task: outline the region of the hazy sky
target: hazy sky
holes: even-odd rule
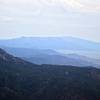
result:
[[[72,36],[84,38],[91,40],[100,42],[100,0],[0,0],[0,37],[3,38],[21,36]]]

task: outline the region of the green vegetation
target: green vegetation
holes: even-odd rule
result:
[[[18,64],[19,59],[12,56],[15,60],[13,61],[1,59],[4,58],[0,56],[0,100],[100,100],[100,69],[92,68],[93,67],[82,68],[71,66],[67,66],[49,65],[36,65],[26,62],[22,60]]]

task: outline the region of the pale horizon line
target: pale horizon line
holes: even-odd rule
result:
[[[9,40],[13,39],[26,38],[71,38],[84,40],[97,43],[100,43],[99,41],[89,39],[76,36],[64,35],[44,35],[46,36],[42,35],[44,36],[38,35],[34,35],[30,36],[24,35],[26,36],[22,35],[24,36],[20,36],[8,37],[0,37],[0,40]]]

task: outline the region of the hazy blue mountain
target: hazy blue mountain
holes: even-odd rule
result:
[[[91,67],[80,68],[76,66],[68,66],[50,65],[35,65],[15,57],[11,55],[4,51],[5,50],[0,49],[0,100],[100,100],[100,69],[95,68]]]
[[[23,59],[28,61],[32,63],[39,64],[51,64],[56,65],[54,64],[61,65],[68,65],[79,66],[83,67],[81,66],[92,66],[99,67],[100,63],[97,63],[95,59],[90,58],[83,56],[82,56],[75,54],[71,54],[65,55],[57,52],[53,50],[47,49],[49,50],[43,49],[37,49],[21,48],[12,48],[4,47],[5,50],[9,53],[15,56],[20,57]]]
[[[14,48],[8,47],[2,47],[2,48],[11,54],[18,57],[41,57],[47,55],[57,55],[61,54],[53,50],[49,49],[41,49],[27,48],[23,47],[25,48],[16,48],[12,47]]]
[[[91,63],[97,64],[97,65],[100,69],[99,65],[100,67],[100,59],[93,58],[86,56],[75,54],[67,54],[67,57],[71,58],[76,59],[84,60]]]
[[[37,64],[54,64],[67,65],[84,66],[89,66],[93,65],[96,66],[100,65],[100,61],[94,59],[84,57],[87,55],[81,56],[79,57],[79,54],[77,53],[78,55],[64,55],[57,52],[55,51],[60,50],[70,50],[74,52],[77,51],[84,51],[88,52],[92,51],[95,52],[99,52],[100,50],[100,43],[98,43],[90,41],[77,38],[67,37],[22,37],[20,38],[4,40],[0,40],[0,47],[2,47],[10,53],[14,55],[15,56],[19,57],[24,58],[24,59]]]
[[[28,47],[26,48],[31,48],[46,49],[62,49],[73,50],[77,50],[92,51],[100,51],[100,43],[98,43],[82,39],[70,37],[23,37],[19,38],[6,40],[0,40],[0,45],[3,46],[14,47],[23,48]]]
[[[38,57],[28,57],[30,58],[26,57],[23,57],[23,59],[36,64],[46,64],[61,65],[69,65],[82,67],[87,66],[92,66],[100,68],[100,63],[97,63],[97,61],[92,59],[92,61],[90,58],[84,59],[86,58],[82,59],[84,58],[80,59],[76,59],[73,57],[68,57],[70,56],[66,57],[68,56],[56,55],[44,55],[46,56]],[[100,62],[99,60],[98,62]]]

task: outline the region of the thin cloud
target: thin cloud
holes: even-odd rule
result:
[[[95,37],[95,40],[100,41],[99,37],[100,29],[100,14],[98,13],[94,13],[95,12],[99,12],[99,5],[100,1],[95,2],[95,5],[94,2],[93,4],[94,0],[0,0],[0,26],[1,28],[0,33],[0,37],[4,36],[10,36],[8,37],[16,36],[29,35],[29,34],[33,36],[35,35],[44,36],[50,36],[48,35],[55,36],[53,35],[57,36],[58,34],[64,36],[64,35],[77,36],[89,38],[94,39]],[[83,11],[86,12],[88,12],[87,13],[83,13]],[[88,13],[89,12],[93,12],[92,13]],[[1,34],[4,33],[6,34]],[[9,34],[12,33],[14,34]]]
[[[88,11],[94,12],[95,11],[99,12],[100,10],[100,1],[96,1],[90,0],[92,1],[88,0],[89,1],[83,0],[0,0],[0,6],[9,7],[10,7],[22,10],[22,9],[25,10],[31,10],[36,11],[38,9],[42,9],[45,5],[46,7],[50,6],[61,5],[67,9],[68,10],[67,8],[72,8],[72,10]]]
[[[88,12],[86,11],[95,12],[100,12],[100,2],[99,1],[97,2],[93,1],[89,2],[91,1],[85,2],[87,1],[83,2],[83,0],[63,0],[61,1],[65,4],[64,5],[66,8],[69,7],[73,8],[75,10],[85,11]],[[93,5],[93,3],[94,3],[94,4]]]

